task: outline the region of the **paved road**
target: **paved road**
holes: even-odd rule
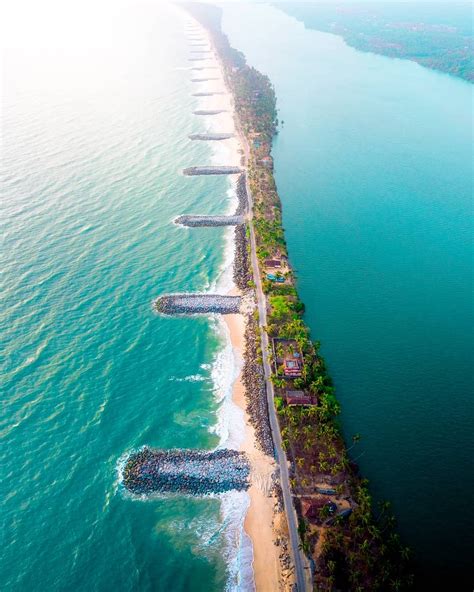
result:
[[[253,211],[253,200],[246,174],[246,186],[249,204],[249,219],[251,250],[251,258],[256,291],[261,339],[262,356],[265,378],[268,409],[271,428],[277,461],[280,469],[280,479],[285,510],[287,517],[292,557],[294,565],[298,592],[306,592],[312,590],[311,573],[308,560],[300,547],[300,541],[298,531],[298,522],[292,499],[289,480],[288,463],[285,452],[282,446],[281,435],[274,403],[274,393],[273,384],[270,379],[271,369],[268,353],[269,342],[267,333],[264,329],[267,323],[266,297],[263,292],[256,251],[256,240],[253,226],[251,222]],[[249,148],[241,133],[246,163],[248,162]]]

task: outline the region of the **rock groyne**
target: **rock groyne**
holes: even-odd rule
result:
[[[236,194],[238,199],[238,203],[235,215],[240,215],[245,214],[248,210],[248,200],[246,184],[246,178],[243,172],[239,177],[237,181],[236,188]]]
[[[241,296],[235,296],[212,294],[169,294],[157,298],[154,302],[154,307],[157,312],[168,315],[191,314],[236,314],[240,312],[242,301]]]
[[[192,140],[207,141],[216,141],[228,139],[234,137],[234,133],[198,133],[196,134],[191,134],[187,137]]]
[[[235,227],[234,236],[235,246],[235,250],[233,270],[233,279],[235,284],[239,289],[243,293],[249,292],[252,278],[252,275],[250,271],[250,261],[248,249],[247,232],[247,225],[241,224]]]
[[[204,97],[218,95],[223,95],[227,93],[223,92],[218,92],[202,91],[204,92],[200,92],[192,93],[192,96],[199,97]],[[205,69],[203,68],[195,68],[198,69]]]
[[[213,451],[187,450],[154,450],[146,448],[130,456],[125,466],[124,473],[124,486],[134,494],[159,493],[176,493],[201,496],[222,493],[232,490],[246,490],[249,486],[250,465],[245,454],[234,450],[222,449]]]
[[[206,175],[218,175],[237,174],[242,172],[241,168],[237,166],[210,166],[196,166],[190,167],[183,169],[183,174],[187,176]]]
[[[194,116],[195,115],[203,115],[201,116],[208,115],[215,115],[227,112],[227,110],[223,109],[208,110],[204,110],[200,109],[202,110],[197,110],[193,111]]]
[[[183,215],[175,218],[175,223],[190,227],[206,227],[242,225],[244,221],[244,217],[239,215],[231,216],[217,216],[195,215]]]
[[[273,457],[274,455],[274,446],[271,432],[268,409],[264,373],[260,358],[260,337],[258,324],[253,315],[247,315],[247,321],[245,333],[245,343],[244,364],[242,372],[242,382],[245,387],[245,391],[246,405],[250,423],[252,424],[255,430],[255,435],[257,443],[263,452]]]

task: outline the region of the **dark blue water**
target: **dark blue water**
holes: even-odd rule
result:
[[[469,84],[411,63],[356,51],[335,36],[311,30],[272,6],[225,7],[224,27],[233,45],[244,52],[252,65],[269,75],[275,86],[281,127],[273,148],[277,184],[283,204],[283,218],[291,261],[296,269],[300,294],[306,305],[306,317],[314,337],[320,340],[343,407],[342,424],[347,438],[359,431],[363,440],[353,452],[377,499],[391,499],[404,541],[414,548],[422,582],[434,589],[443,581],[453,588],[454,582],[469,583],[471,552],[474,547],[472,491],[474,487],[472,426],[474,418],[473,391],[472,224],[472,88]]]

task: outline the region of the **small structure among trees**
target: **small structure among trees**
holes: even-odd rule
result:
[[[290,340],[275,338],[272,340],[275,365],[275,373],[289,379],[301,377],[303,366],[303,355],[299,346],[296,340]]]
[[[287,405],[301,405],[305,406],[310,405],[316,405],[317,403],[316,397],[313,396],[301,390],[287,390],[284,395]]]
[[[302,515],[311,523],[321,523],[324,519],[334,515],[338,509],[337,505],[333,501],[326,497],[318,497],[311,498],[309,497],[301,497],[301,503]]]
[[[277,269],[281,269],[282,267],[282,263],[281,259],[275,258],[267,258],[269,259],[265,259],[263,263],[265,268]]]
[[[271,156],[267,155],[257,161],[257,165],[258,164],[267,168],[271,170],[273,170],[273,160]]]

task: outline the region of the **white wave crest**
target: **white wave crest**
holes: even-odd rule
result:
[[[179,377],[171,376],[168,381],[179,382],[202,382],[207,380],[207,377],[200,374],[193,374],[195,375],[191,375],[183,377]]]

